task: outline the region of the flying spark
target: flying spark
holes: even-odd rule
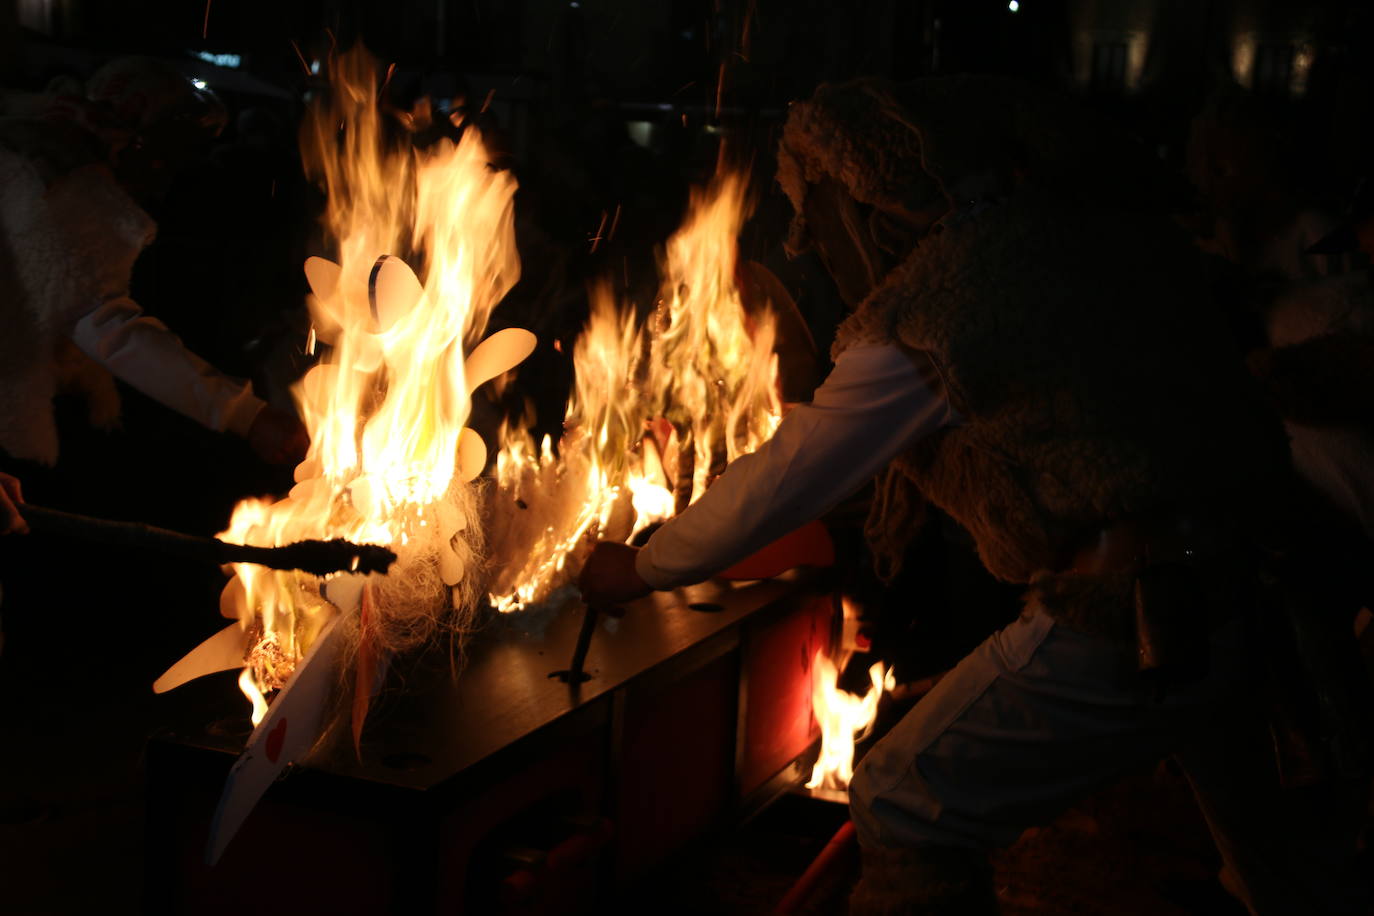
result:
[[[294,39],[289,41],[307,77],[312,75],[311,69]]]
[[[591,247],[590,252],[595,253],[599,243],[603,238],[603,233],[605,229],[608,216],[607,211],[602,211],[600,224],[594,235],[591,239]]]

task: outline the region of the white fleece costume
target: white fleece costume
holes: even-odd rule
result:
[[[155,223],[119,185],[107,167],[95,161],[63,169],[43,157],[0,144],[0,448],[14,457],[51,463],[58,457],[58,443],[51,401],[59,386],[59,356],[70,342],[110,372],[156,400],[213,429],[245,434],[264,404],[252,394],[248,384],[224,375],[187,350],[163,323],[145,315],[127,295],[133,263],[155,234]],[[105,408],[91,411],[94,420],[112,421],[117,411],[112,383],[106,378],[95,381]],[[53,131],[39,122],[19,135],[41,136],[51,146]]]

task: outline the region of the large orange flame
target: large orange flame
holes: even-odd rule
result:
[[[338,252],[338,262],[312,257],[307,263],[313,336],[329,349],[293,390],[312,443],[288,497],[275,503],[249,500],[237,507],[224,538],[268,546],[305,538],[336,537],[391,546],[401,558],[386,580],[345,574],[324,584],[310,576],[236,565],[227,603],[245,627],[257,632],[242,683],[261,718],[262,694],[282,685],[332,606],[355,613],[362,589],[372,590],[372,636],[392,645],[426,639],[441,616],[470,609],[478,515],[474,492],[466,483],[481,471],[486,452],[481,440],[465,428],[473,386],[523,358],[534,344],[527,332],[503,332],[470,355],[491,311],[519,277],[512,208],[515,183],[510,174],[489,169],[487,152],[472,129],[457,144],[444,140],[423,151],[413,150],[381,114],[373,60],[362,52],[349,52],[331,61],[331,102],[311,108],[302,135],[303,160],[329,193],[325,221]]]
[[[660,300],[647,328],[638,326],[632,305],[618,305],[607,285],[593,288],[590,321],[574,350],[575,388],[567,409],[564,436],[555,455],[551,441],[537,448],[522,427],[505,429],[498,464],[499,496],[490,543],[501,572],[491,586],[490,600],[500,611],[512,611],[545,599],[565,583],[595,539],[627,540],[651,523],[664,520],[701,495],[710,479],[727,461],[757,448],[775,430],[780,413],[775,393],[774,325],[770,314],[750,322],[735,283],[736,239],[748,211],[744,176],[726,172],[692,197],[688,219],[668,243],[662,265]]]
[[[569,569],[568,562],[592,536],[605,536],[623,524],[613,525],[613,518],[624,515],[622,494],[637,463],[632,451],[643,431],[645,414],[632,388],[642,351],[641,336],[631,315],[618,315],[607,286],[593,290],[591,322],[574,347],[576,377],[567,412],[568,431],[557,458],[547,437],[537,451],[525,429],[503,429],[503,447],[497,458],[497,478],[507,512],[494,514],[491,542],[501,561],[490,587],[492,604],[501,613],[517,610],[545,597]]]
[[[686,222],[667,244],[661,297],[655,313],[649,376],[645,388],[650,416],[667,418],[677,435],[678,461],[690,461],[690,469],[679,462],[680,488],[691,482],[687,502],[695,501],[725,463],[754,450],[771,436],[781,417],[775,384],[777,369],[773,351],[775,328],[770,314],[750,326],[736,282],[737,238],[747,214],[745,176],[726,171],[704,191],[694,193]]]

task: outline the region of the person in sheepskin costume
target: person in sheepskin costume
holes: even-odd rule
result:
[[[1153,165],[1094,125],[1069,102],[1000,78],[954,77],[896,85],[875,78],[824,86],[789,111],[779,151],[778,180],[796,209],[789,248],[814,246],[854,311],[837,332],[832,371],[810,404],[792,410],[762,449],[736,460],[697,503],[658,530],[642,549],[599,544],[581,574],[584,600],[604,606],[701,580],[826,510],[876,475],[879,485],[866,532],[884,575],[892,574],[927,500],[968,529],[989,572],[1027,588],[1024,614],[964,658],[860,763],[849,791],[863,854],[863,875],[850,903],[854,914],[994,913],[998,909],[986,852],[1053,818],[1090,791],[1135,767],[1175,753],[1188,772],[1223,856],[1227,887],[1256,913],[1364,912],[1351,837],[1284,820],[1243,635],[1245,616],[1260,601],[1260,560],[1280,538],[1282,507],[1297,500],[1282,425],[1245,368],[1194,248],[1163,212]]]
[[[188,351],[166,326],[146,315],[128,296],[131,271],[140,252],[152,241],[157,226],[136,200],[159,192],[189,153],[224,126],[223,107],[168,64],[148,58],[121,58],[100,69],[87,85],[85,99],[74,95],[6,93],[0,99],[0,324],[0,449],[11,457],[51,464],[58,458],[58,441],[51,400],[63,386],[86,393],[91,422],[103,427],[115,423],[120,405],[111,374],[209,428],[242,434],[265,460],[286,463],[304,454],[306,433],[294,414],[264,405],[244,382],[226,376]]]

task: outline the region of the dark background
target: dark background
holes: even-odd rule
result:
[[[203,80],[229,108],[230,125],[204,159],[183,172],[166,198],[148,205],[159,224],[159,240],[138,263],[134,296],[216,366],[253,380],[264,397],[287,405],[287,383],[304,369],[301,259],[328,251],[316,222],[321,196],[301,176],[294,136],[308,98],[324,90],[329,50],[361,42],[394,71],[387,91],[399,108],[425,95],[439,108],[465,104],[508,156],[520,182],[517,216],[524,277],[493,325],[524,323],[545,342],[531,368],[555,380],[569,371],[551,344],[576,333],[585,315],[585,283],[594,277],[614,276],[623,295],[644,305],[653,296],[655,248],[678,226],[689,186],[711,174],[721,143],[755,171],[756,215],[742,238],[742,255],[768,264],[788,283],[822,348],[839,313],[829,281],[810,259],[786,263],[779,246],[791,210],[772,181],[774,145],[789,101],[808,95],[818,82],[871,73],[903,78],[964,72],[1005,72],[1077,95],[1181,176],[1187,164],[1189,125],[1209,98],[1228,90],[1249,97],[1261,126],[1247,141],[1264,146],[1300,204],[1339,214],[1370,165],[1374,142],[1368,102],[1374,82],[1374,7],[1348,0],[1308,3],[1225,0],[877,0],[861,3],[773,0],[462,0],[260,2],[256,0],[10,0],[0,4],[0,86],[38,91],[60,78],[84,78],[109,57],[137,53],[166,58]],[[537,393],[541,432],[557,430],[563,394]],[[618,213],[615,237],[589,244],[604,219]],[[237,452],[226,475],[248,474],[231,489],[270,483],[240,470]],[[128,487],[151,499],[174,488],[162,485]],[[226,508],[218,505],[198,526],[217,525]],[[129,393],[126,427],[136,420],[138,397]],[[221,68],[200,58],[226,56],[236,65]],[[216,438],[197,447],[234,453]]]
[[[1261,107],[1288,184],[1306,203],[1339,213],[1371,163],[1374,12],[1365,2],[1286,3],[1233,0],[1018,0],[891,0],[845,4],[814,0],[299,0],[0,0],[0,86],[39,91],[56,78],[84,78],[111,57],[144,53],[174,61],[222,97],[231,116],[227,130],[151,209],[160,235],[135,270],[134,296],[217,367],[253,379],[261,395],[288,406],[287,384],[305,369],[302,258],[328,249],[315,223],[321,197],[302,176],[293,138],[304,105],[325,86],[312,64],[361,40],[383,62],[396,64],[389,92],[402,107],[421,96],[488,106],[482,123],[503,140],[521,185],[517,208],[524,278],[493,324],[525,324],[541,334],[530,374],[550,381],[536,396],[543,430],[557,430],[569,366],[551,343],[575,334],[585,315],[585,281],[608,273],[638,302],[653,296],[655,248],[678,226],[689,186],[711,172],[722,140],[756,171],[757,216],[742,239],[743,255],[769,263],[790,287],[822,346],[839,313],[833,289],[815,263],[780,256],[789,208],[771,181],[774,144],[788,105],[822,82],[870,73],[902,79],[963,72],[1005,72],[1073,93],[1181,174],[1191,120],[1216,91],[1243,91]],[[157,674],[216,627],[221,574],[112,548],[88,548],[34,537],[0,541],[6,641],[0,661],[0,911],[118,911],[137,898],[140,752],[144,735],[177,704],[195,704],[194,687],[155,699],[146,687]],[[204,430],[123,387],[124,415],[119,430],[92,430],[77,403],[59,402],[63,455],[55,469],[0,460],[0,468],[19,474],[33,502],[208,534],[221,529],[238,498],[289,488],[290,472],[261,465],[242,442]],[[621,209],[616,236],[589,244],[605,215]],[[217,66],[198,55],[235,55],[236,67]]]

